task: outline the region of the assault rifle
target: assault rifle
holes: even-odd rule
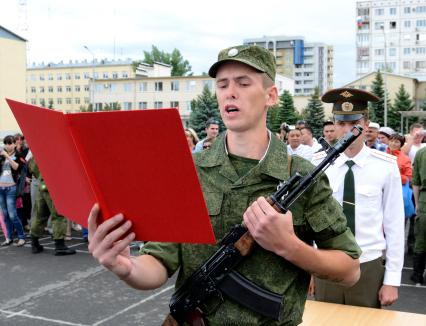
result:
[[[221,241],[219,249],[200,267],[195,271],[173,295],[169,304],[170,312],[162,326],[183,325],[184,321],[192,325],[204,325],[200,305],[208,299],[214,296],[221,298],[225,295],[236,302],[262,315],[280,321],[282,308],[283,296],[261,288],[234,270],[237,265],[247,256],[251,253],[256,243],[244,225],[236,225],[231,230]],[[280,183],[276,192],[266,199],[279,213],[286,213],[291,205],[300,197],[337,158],[362,132],[362,128],[357,124],[332,147],[324,140],[322,144],[326,154],[324,160],[313,170],[305,176],[296,173],[284,182]]]

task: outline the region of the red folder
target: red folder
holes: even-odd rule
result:
[[[59,213],[82,225],[87,227],[87,219],[91,208],[96,201],[100,204],[101,220],[120,213],[133,222],[133,228],[137,240],[190,243],[216,243],[192,158],[184,133],[179,114],[176,109],[120,111],[64,114],[60,112],[34,106],[7,99],[9,105],[26,138]]]

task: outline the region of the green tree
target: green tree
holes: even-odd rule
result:
[[[201,94],[195,99],[191,103],[191,111],[189,119],[189,127],[193,128],[201,139],[206,136],[205,129],[205,125],[208,119],[213,118],[219,121],[219,126],[221,131],[225,129],[219,113],[217,100],[215,94],[212,94],[208,86],[209,85],[205,85]]]
[[[93,108],[92,104],[90,104],[86,107],[85,105],[81,105],[79,109],[80,109],[80,112],[93,112]]]
[[[275,105],[273,106],[268,108],[267,115],[267,128],[274,132],[279,132],[280,130],[280,123],[278,119],[279,107],[279,105]]]
[[[48,106],[49,109],[53,109],[53,99],[49,99]]]
[[[372,93],[379,97],[379,101],[375,103],[370,102],[369,109],[369,116],[370,120],[378,123],[382,126],[384,126],[384,106],[385,93],[383,77],[380,71],[377,71],[375,78],[372,84]],[[390,104],[389,96],[386,96],[387,100],[386,103],[388,110],[388,114],[391,107],[391,102]]]
[[[405,88],[403,84],[401,84],[395,98],[393,105],[389,111],[388,118],[388,126],[401,133],[400,127],[401,115],[397,111],[410,111],[414,108],[414,104]]]
[[[144,60],[133,61],[132,67],[135,72],[139,64],[143,62],[151,65],[155,62],[159,62],[171,65],[172,67],[171,76],[185,76],[192,75],[191,70],[192,68],[188,61],[189,60],[185,60],[178,49],[174,49],[171,53],[166,52],[159,49],[155,46],[153,44],[150,52],[144,51]]]
[[[45,99],[41,99],[40,102],[40,106],[44,108],[45,106]]]
[[[315,86],[314,92],[311,96],[308,101],[308,105],[306,109],[306,120],[308,124],[312,129],[315,137],[320,137],[322,134],[323,124],[325,115],[324,110],[319,94],[319,88]]]
[[[289,91],[285,90],[284,91],[280,97],[280,101],[279,108],[277,115],[277,121],[278,119],[280,124],[284,122],[285,122],[289,125],[293,125],[296,124],[297,120],[299,120],[299,115],[294,105],[293,97],[292,96]]]
[[[121,110],[121,105],[117,102],[113,102],[111,103],[105,103],[101,111],[112,111]]]

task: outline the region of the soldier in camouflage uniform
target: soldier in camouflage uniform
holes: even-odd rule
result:
[[[36,202],[35,216],[32,218],[31,225],[31,241],[32,253],[36,254],[43,251],[43,246],[39,244],[39,239],[43,234],[50,215],[52,220],[53,237],[55,245],[54,255],[58,256],[75,254],[76,251],[66,246],[64,240],[67,222],[65,217],[58,214],[54,206],[53,202],[34,159],[32,159],[28,162],[30,171],[40,182],[39,190]]]
[[[423,273],[424,275],[426,256],[426,148],[421,148],[416,154],[413,164],[413,176],[412,178],[413,190],[416,206],[416,218],[414,227],[415,229],[415,241],[413,261],[413,272],[410,278],[413,282],[423,284],[424,280]]]
[[[348,285],[353,285],[358,279],[360,250],[346,224],[340,205],[333,199],[327,181],[324,176],[292,206],[291,213],[279,214],[268,203],[264,197],[274,192],[278,183],[296,172],[306,175],[313,167],[309,162],[299,157],[293,157],[289,166],[286,146],[265,128],[267,109],[278,101],[278,93],[273,81],[275,77],[275,59],[269,51],[257,46],[237,46],[220,52],[218,61],[211,68],[208,74],[216,79],[217,94],[221,115],[228,131],[218,137],[210,149],[194,154],[194,159],[213,228],[217,239],[221,239],[233,225],[244,222],[259,246],[237,269],[244,276],[263,288],[284,295],[282,318],[279,322],[264,317],[226,298],[221,301],[213,298],[201,306],[208,325],[298,325],[302,320],[310,273]],[[152,289],[163,285],[172,274],[179,270],[176,286],[180,286],[206,259],[218,249],[218,245],[177,244],[147,242],[141,251],[141,256],[130,258],[128,246],[134,236],[133,232],[121,241],[117,242],[131,227],[130,221],[116,228],[123,218],[120,213],[98,226],[96,222],[99,207],[95,205],[89,217],[90,251],[96,259],[129,285],[139,289]],[[315,250],[311,245],[314,239],[320,250]]]

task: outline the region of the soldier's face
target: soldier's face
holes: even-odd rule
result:
[[[277,90],[275,85],[265,88],[263,82],[263,75],[246,65],[236,62],[228,62],[221,65],[216,75],[216,92],[221,116],[224,123],[228,130],[232,132],[242,132],[250,130],[260,130],[266,128],[266,120],[267,108],[275,104],[278,96]]]

